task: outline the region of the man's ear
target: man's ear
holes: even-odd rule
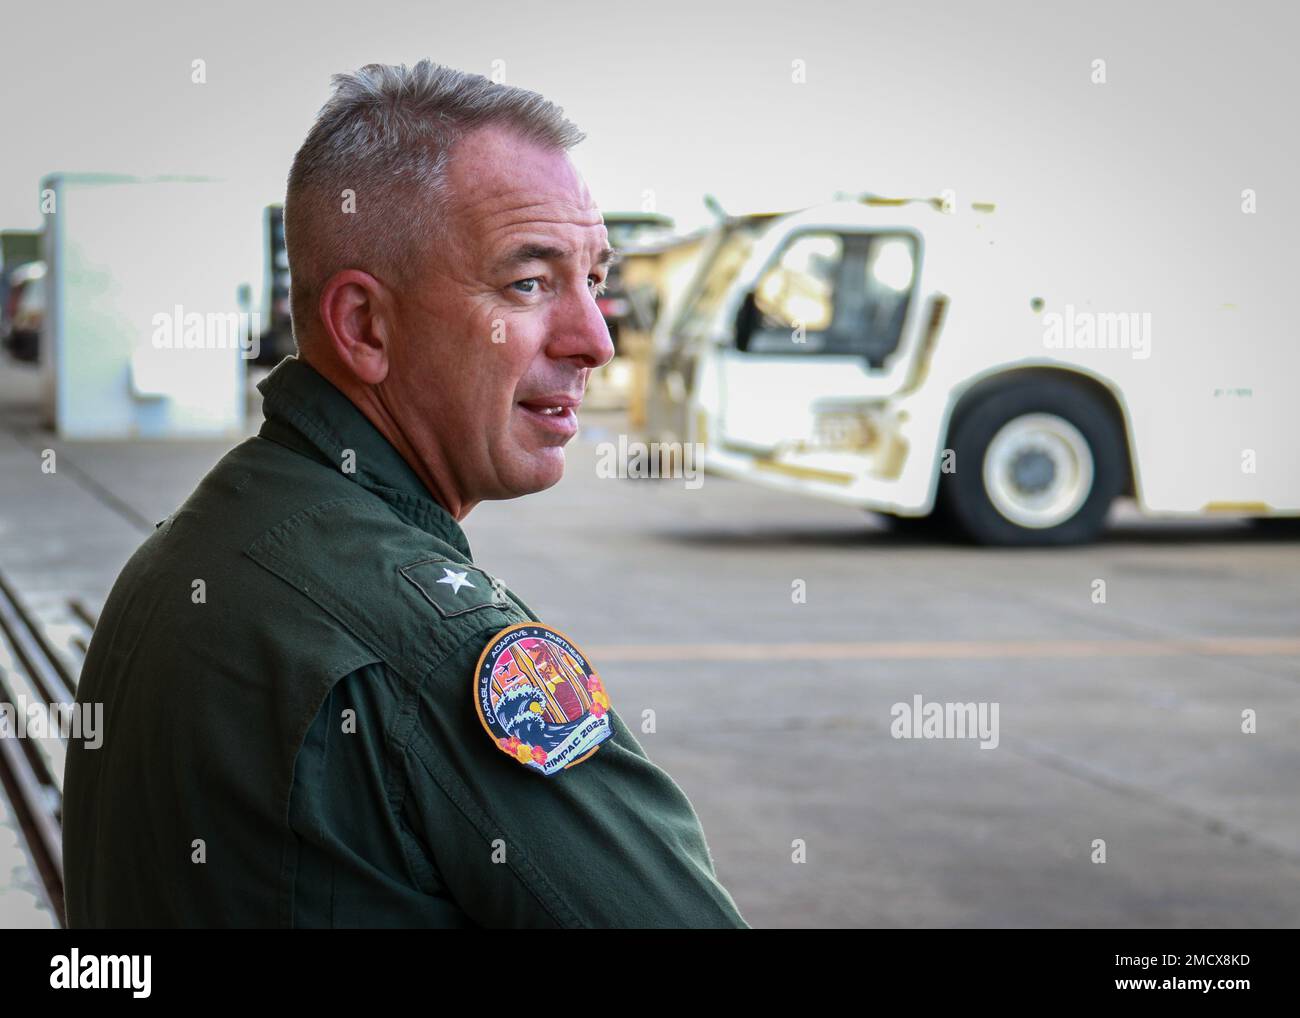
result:
[[[361,384],[374,385],[384,381],[389,369],[393,331],[391,327],[392,306],[386,286],[375,277],[360,270],[348,269],[333,274],[323,285],[318,310],[325,337],[341,367]]]

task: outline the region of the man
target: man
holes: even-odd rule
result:
[[[745,926],[716,874],[697,818],[681,790],[645,756],[596,669],[572,639],[544,624],[519,597],[474,565],[460,522],[480,500],[515,498],[556,484],[589,373],[613,355],[595,299],[612,258],[601,216],[566,153],[583,135],[540,95],[424,62],[412,68],[374,65],[335,78],[335,91],[297,154],[288,181],[285,216],[297,357],[281,363],[261,385],[266,420],[259,434],[231,451],[129,561],[108,599],[86,659],[78,698],[105,704],[103,746],[70,748],[65,781],[65,882],[70,926]]]

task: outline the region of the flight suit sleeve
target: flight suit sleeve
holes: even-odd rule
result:
[[[403,759],[407,772],[403,816],[435,864],[455,901],[475,922],[490,927],[570,928],[743,928],[747,925],[716,875],[700,822],[685,794],[663,770],[650,761],[617,710],[617,687],[609,690],[614,733],[588,758],[549,777],[517,762],[500,749],[478,719],[474,702],[476,664],[498,629],[475,629],[421,686],[416,723]]]

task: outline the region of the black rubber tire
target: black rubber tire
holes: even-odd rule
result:
[[[1123,432],[1107,406],[1083,386],[1059,377],[1014,380],[961,408],[950,426],[948,447],[955,451],[956,470],[940,476],[939,501],[959,529],[970,539],[981,544],[1011,546],[1055,546],[1084,543],[1094,540],[1104,527],[1110,505],[1125,487],[1126,454]],[[1000,429],[1014,418],[1033,413],[1053,413],[1074,425],[1087,441],[1095,464],[1092,488],[1078,512],[1057,526],[1046,528],[1023,527],[1003,516],[990,499],[983,482],[983,463],[989,444]]]
[[[924,516],[910,517],[881,512],[875,513],[885,524],[891,532],[905,539],[921,541],[942,541],[950,538],[954,526],[942,506],[937,502],[931,513]]]
[[[1300,539],[1300,517],[1282,517],[1256,517],[1251,519],[1251,524],[1257,531],[1271,538],[1282,539]]]

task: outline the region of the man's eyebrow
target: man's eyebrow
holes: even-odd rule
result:
[[[525,243],[495,263],[497,270],[502,271],[519,264],[535,261],[563,260],[571,256],[570,249],[545,244]],[[620,260],[620,253],[612,247],[604,247],[598,255],[595,265],[602,266],[610,265]]]

